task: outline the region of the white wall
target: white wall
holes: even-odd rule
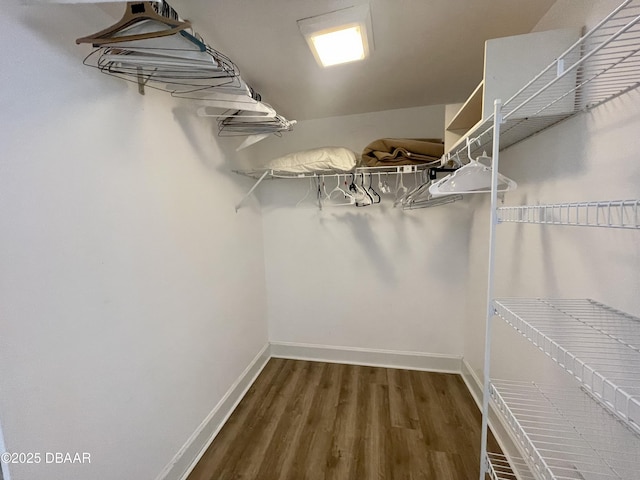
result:
[[[233,205],[251,183],[228,173],[227,145],[215,137],[210,123],[197,118],[193,108],[157,91],[140,96],[136,87],[81,65],[90,47],[75,45],[74,39],[114,22],[94,6],[20,6],[18,0],[3,2],[0,24],[3,52],[0,61],[0,266],[0,368],[0,420],[9,452],[91,452],[91,465],[12,465],[11,480],[154,479],[211,411],[267,341],[261,223],[255,201],[238,216]]]
[[[640,198],[640,166],[637,161],[639,144],[637,135],[640,125],[640,91],[635,90],[587,113],[582,113],[546,131],[502,152],[500,158],[500,172],[519,182],[518,190],[506,196],[506,204],[513,205],[593,200],[608,200]],[[496,296],[591,298],[632,314],[640,315],[640,243],[637,232],[604,229],[518,224],[498,225]],[[487,198],[482,198],[476,205],[472,223],[465,331],[465,358],[481,378],[483,351],[489,207]],[[558,368],[499,318],[494,323],[492,376],[499,378],[555,379],[558,375]],[[590,27],[619,2],[585,2],[575,9],[577,2],[559,0],[541,21],[538,30],[583,25]]]
[[[268,302],[269,335],[271,341],[333,346],[458,355],[462,353],[462,327],[464,304],[456,300],[455,291],[463,292],[466,264],[468,214],[465,203],[430,209],[403,211],[392,207],[393,199],[386,198],[381,205],[362,208],[351,207],[317,208],[312,197],[296,207],[309,187],[307,180],[271,180],[260,187],[263,216]],[[283,154],[314,147],[333,145],[346,146],[360,153],[369,142],[382,137],[441,137],[443,132],[444,106],[435,106],[390,111],[301,122],[293,134],[266,141],[254,150],[256,161],[268,160]]]

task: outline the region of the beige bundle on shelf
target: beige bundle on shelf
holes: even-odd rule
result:
[[[444,152],[444,144],[441,139],[416,139],[394,138],[379,139],[369,144],[364,150],[361,157],[362,166],[373,167],[403,165],[420,165],[433,163],[440,160]]]

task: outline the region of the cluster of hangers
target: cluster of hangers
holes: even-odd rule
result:
[[[165,0],[153,1],[128,2],[122,19],[111,26],[94,34],[77,39],[76,43],[90,43],[96,48],[84,59],[84,64],[98,69],[103,73],[137,83],[141,94],[148,87],[169,92],[172,96],[199,101],[198,115],[217,118],[219,136],[240,135],[250,136],[241,147],[251,145],[269,135],[291,130],[296,122],[287,120],[267,104],[262,102],[260,94],[244,82],[236,65],[222,53],[209,46],[193,28],[190,22],[181,18]]]
[[[480,143],[479,138],[474,139],[466,138],[466,152],[469,162],[463,165],[459,157],[459,152],[456,152],[454,156],[448,159],[454,160],[458,167],[454,172],[439,180],[434,182],[430,182],[428,189],[431,195],[435,197],[445,197],[449,195],[462,194],[488,193],[491,191],[492,179],[492,160],[485,152],[474,159],[471,149],[474,142]],[[503,193],[517,188],[516,182],[497,172],[497,193]]]
[[[448,195],[442,198],[436,198],[428,192],[428,188],[424,187],[432,181],[425,182],[425,178],[429,177],[435,179],[437,172],[447,171],[451,169],[434,168],[423,170],[414,170],[409,173],[399,172],[352,172],[332,174],[321,174],[311,176],[308,190],[303,198],[299,201],[298,205],[310,197],[311,193],[315,191],[315,198],[320,210],[324,207],[350,206],[363,207],[380,204],[384,195],[393,198],[393,206],[408,209],[424,208],[447,204],[462,199],[462,195]],[[390,179],[388,175],[396,175],[395,181]],[[406,177],[413,177],[413,181],[406,182]]]

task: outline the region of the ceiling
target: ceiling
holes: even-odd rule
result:
[[[462,102],[482,78],[484,40],[529,32],[555,1],[548,0],[369,0],[375,48],[370,57],[364,61],[324,68],[319,67],[298,29],[296,20],[367,2],[363,0],[168,0],[180,14],[189,20],[210,45],[230,57],[239,67],[244,80],[261,94],[263,100],[289,119],[301,120],[417,106]]]

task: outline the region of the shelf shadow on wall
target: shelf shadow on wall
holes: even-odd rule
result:
[[[398,283],[398,267],[394,262],[388,251],[382,244],[377,233],[371,225],[374,223],[373,214],[365,211],[346,211],[331,213],[324,211],[318,215],[319,223],[323,226],[328,227],[328,223],[338,222],[348,227],[351,232],[354,244],[361,248],[364,252],[364,255],[370,260],[369,264],[376,273],[379,279],[389,285],[394,285]]]
[[[235,162],[235,149],[239,141],[235,138],[222,138],[217,136],[215,126],[211,124],[211,120],[197,116],[194,102],[182,99],[173,99],[180,103],[172,109],[174,120],[183,133],[187,141],[194,150],[194,154],[207,170],[224,175],[238,189],[237,196],[233,201],[239,201],[242,196],[240,192],[248,191],[255,182],[253,179],[233,173],[232,170],[240,168]]]
[[[589,121],[586,114],[579,114],[560,123],[502,151],[500,155],[500,163],[499,172],[519,182],[525,176],[527,183],[536,184],[544,183],[554,179],[578,175],[587,168],[584,163],[589,134],[588,129]]]

